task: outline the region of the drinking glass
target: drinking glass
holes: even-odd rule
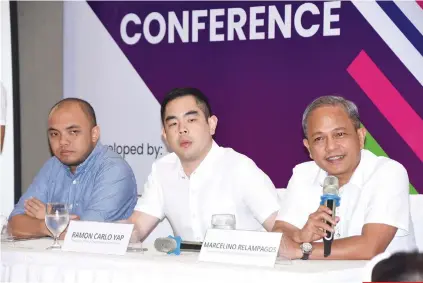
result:
[[[218,229],[235,230],[236,228],[236,222],[235,215],[231,214],[213,214],[211,222],[213,230],[214,229]]]
[[[144,249],[142,243],[142,239],[140,235],[140,233],[135,227],[132,232],[130,240],[127,248],[127,252],[135,252],[142,253],[148,249]]]
[[[46,249],[56,250],[61,248],[60,243],[59,245],[58,239],[62,232],[65,230],[69,223],[69,206],[64,203],[47,203],[46,208],[45,218],[45,222],[46,226],[53,236],[54,240],[54,244]]]

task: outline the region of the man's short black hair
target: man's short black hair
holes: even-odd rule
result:
[[[86,101],[82,99],[78,98],[70,97],[72,98],[67,98],[63,99],[58,102],[50,109],[50,113],[55,109],[69,103],[77,103],[90,121],[92,125],[93,128],[97,125],[96,116],[95,112],[92,106]]]
[[[408,253],[401,252],[392,255],[388,258],[383,260],[376,264],[372,271],[372,282],[423,282],[423,254],[418,252]]]
[[[193,96],[195,99],[198,105],[204,113],[206,120],[213,115],[211,109],[208,99],[199,89],[195,88],[176,88],[167,93],[161,104],[161,119],[163,124],[164,124],[165,114],[165,110],[168,103],[175,99],[186,96]]]

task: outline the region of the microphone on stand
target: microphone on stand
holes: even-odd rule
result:
[[[202,242],[194,242],[182,241],[181,237],[180,236],[172,237],[174,236],[169,236],[167,237],[157,238],[154,243],[154,246],[156,250],[160,252],[164,252],[168,254],[172,254],[179,255],[181,251],[200,252],[202,246]]]
[[[321,197],[321,203],[319,204],[326,206],[331,209],[332,213],[332,217],[335,221],[336,214],[335,216],[336,207],[340,206],[339,187],[339,182],[337,177],[333,176],[327,176],[324,181],[323,188],[323,194]],[[324,257],[328,257],[331,253],[331,247],[334,237],[334,233],[326,230],[326,235],[323,239],[324,245]],[[333,227],[333,226],[330,222],[326,221],[326,225],[327,224]]]

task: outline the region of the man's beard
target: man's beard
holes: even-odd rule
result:
[[[60,161],[65,165],[71,167],[76,167],[83,163],[90,155],[94,149],[94,146],[92,146],[81,158],[75,161],[69,162],[65,162],[61,160]]]

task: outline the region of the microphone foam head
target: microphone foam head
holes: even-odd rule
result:
[[[323,194],[331,194],[338,195],[339,183],[338,178],[334,176],[330,175],[324,179],[323,190]]]
[[[154,246],[157,251],[167,253],[173,251],[177,248],[177,243],[174,239],[165,237],[167,238],[157,238],[154,243]]]

